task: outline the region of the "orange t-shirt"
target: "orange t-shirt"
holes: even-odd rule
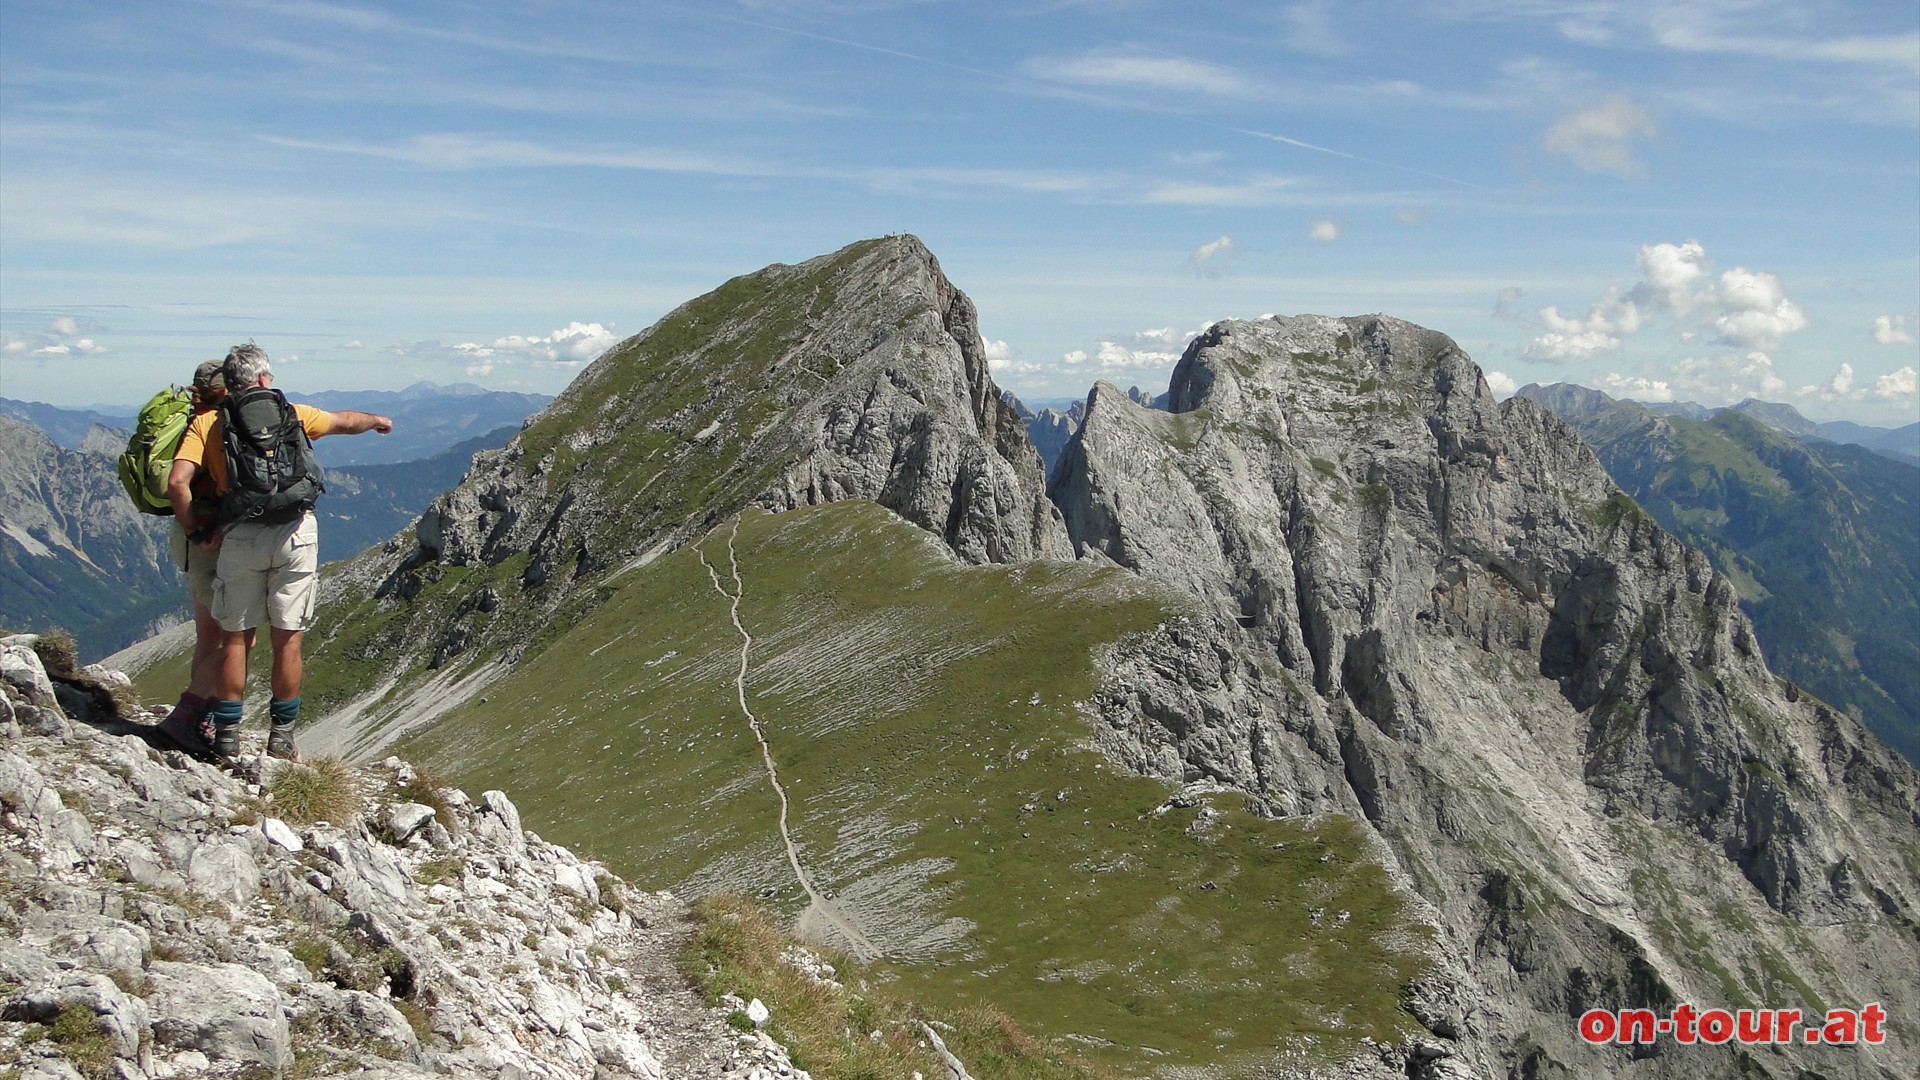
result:
[[[226,468],[220,413],[218,409],[196,414],[191,420],[175,455],[175,461],[185,460],[201,466],[212,479],[216,493],[224,495],[229,486]],[[328,411],[296,403],[293,407],[309,439],[316,439],[328,434],[332,427],[332,415]],[[214,448],[212,454],[207,452],[208,447]]]

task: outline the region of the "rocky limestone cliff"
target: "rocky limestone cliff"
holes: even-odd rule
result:
[[[1517,396],[1535,398],[1573,425],[1593,449],[1611,477],[1664,527],[1708,555],[1733,580],[1771,668],[1856,718],[1909,761],[1920,761],[1920,470],[1860,447],[1803,439],[1766,426],[1743,408],[1721,410],[1706,422],[1659,415],[1639,404],[1568,384],[1522,387]]]
[[[9,647],[8,679],[0,685],[0,969],[0,1064],[24,1080],[51,1080],[352,1075],[393,1080],[430,1076],[537,1078],[805,1078],[771,1039],[734,1030],[692,991],[674,959],[691,932],[685,905],[668,894],[643,892],[524,829],[506,793],[490,790],[476,800],[447,787],[416,803],[420,778],[398,758],[344,777],[357,787],[353,810],[337,821],[295,826],[277,818],[280,771],[299,768],[248,754],[235,772],[149,749],[136,722],[97,728],[70,720],[31,684],[32,651]]]
[[[1051,481],[1076,549],[1193,593],[1213,611],[1112,652],[1100,704],[1102,746],[1131,767],[1179,780],[1216,779],[1255,794],[1276,814],[1344,812],[1370,821],[1443,928],[1440,971],[1411,1007],[1465,1067],[1511,1075],[1909,1076],[1917,1059],[1920,953],[1920,778],[1858,725],[1769,674],[1727,579],[1639,511],[1570,428],[1532,400],[1495,401],[1477,367],[1445,336],[1388,317],[1297,317],[1217,324],[1190,345],[1171,379],[1168,414],[1144,409],[1102,383]],[[1878,1050],[1586,1047],[1573,1022],[1589,1006],[1666,1008],[1678,1002],[1804,1006],[1882,1001],[1906,1029]]]
[[[436,501],[418,525],[416,550],[397,545],[355,571],[386,600],[410,601],[454,568],[501,568],[447,600],[459,620],[449,633],[437,617],[422,619],[442,640],[411,642],[439,664],[488,642],[512,655],[576,586],[678,547],[751,504],[775,510],[848,499],[872,500],[943,538],[959,558],[976,563],[1069,556],[1065,532],[1044,491],[1044,473],[1019,418],[990,378],[973,303],[947,280],[931,253],[913,236],[896,236],[859,243],[796,266],[776,265],[732,281],[676,310],[597,360],[503,451],[479,455],[463,482]],[[523,592],[538,615],[528,620],[492,618],[504,591]]]

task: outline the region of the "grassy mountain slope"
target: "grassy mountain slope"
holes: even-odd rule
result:
[[[1705,552],[1735,581],[1770,667],[1824,699],[1855,714],[1869,729],[1912,761],[1920,761],[1920,470],[1855,446],[1801,441],[1730,409],[1704,422],[1658,416],[1633,402],[1596,401],[1568,416],[1622,487],[1664,526]]]
[[[1390,1038],[1412,1025],[1399,1006],[1400,987],[1423,967],[1422,942],[1352,821],[1260,821],[1223,795],[1216,810],[1165,807],[1166,785],[1122,773],[1086,747],[1095,647],[1164,619],[1169,598],[1119,570],[1046,562],[1014,567],[963,567],[932,537],[872,504],[853,502],[747,518],[623,578],[594,612],[465,706],[402,745],[471,786],[510,786],[543,834],[597,855],[634,878],[697,893],[723,889],[758,894],[795,913],[807,905],[777,841],[779,807],[733,687],[741,643],[707,566],[731,586],[730,538],[743,587],[740,623],[755,636],[744,686],[792,801],[790,821],[802,864],[839,911],[887,954],[886,969],[925,1000],[949,1005],[989,1000],[1041,1034],[1092,1036],[1099,1056],[1129,1071],[1202,1062],[1250,1067],[1280,1046],[1351,1050],[1359,1036]]]

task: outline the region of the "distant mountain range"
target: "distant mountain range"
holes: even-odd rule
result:
[[[320,556],[323,563],[344,559],[399,532],[428,506],[435,497],[457,484],[478,452],[504,446],[518,431],[518,425],[508,425],[452,446],[430,457],[400,463],[359,465],[327,469],[328,491],[316,508],[320,518]],[[348,440],[321,440],[319,446]]]
[[[137,512],[119,482],[115,460],[104,454],[62,448],[34,425],[0,414],[0,628],[11,631],[39,631],[58,625],[73,634],[83,656],[93,659],[144,635],[186,601],[182,577],[170,564],[167,520]]]
[[[1701,420],[1565,383],[1522,387],[1518,394],[1541,402],[1579,429],[1618,484],[1664,526],[1707,554],[1735,583],[1771,667],[1823,698],[1852,712],[1885,741],[1913,760],[1920,760],[1920,469],[1887,452],[1811,436],[1815,426],[1789,407],[1752,401],[1728,409],[1700,411]]]
[[[502,427],[518,428],[522,422],[554,400],[548,395],[491,391],[465,383],[441,387],[424,381],[397,392],[375,391],[328,391],[297,396],[293,399],[328,410],[351,409],[384,414],[395,422],[390,435],[351,439],[321,440],[315,450],[324,466],[394,464],[433,456],[462,441],[484,436]]]
[[[87,409],[69,409],[43,403],[0,398],[0,416],[7,416],[34,427],[57,445],[68,450],[80,450],[95,428],[124,432],[131,429],[136,412],[132,407],[122,412],[106,412]]]
[[[395,421],[394,431],[389,436],[359,439],[338,439],[316,443],[316,452],[324,466],[398,463],[432,456],[459,442],[482,436],[502,427],[517,426],[552,400],[551,396],[487,390],[471,384],[440,385],[423,381],[399,391],[353,391],[289,392],[291,400],[330,410],[349,409],[385,414]],[[69,450],[80,449],[91,427],[130,430],[136,410],[130,407],[122,411],[63,408],[42,403],[0,398],[0,413],[33,424],[57,444]]]
[[[1691,402],[1641,403],[1649,412],[1696,421],[1710,420],[1724,411],[1743,414],[1769,427],[1805,441],[1858,445],[1882,455],[1911,464],[1920,464],[1920,421],[1897,428],[1870,427],[1849,421],[1816,422],[1802,415],[1791,405],[1749,398],[1731,406],[1714,408]]]

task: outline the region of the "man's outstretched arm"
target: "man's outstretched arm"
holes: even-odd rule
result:
[[[330,412],[331,424],[328,435],[353,435],[373,431],[384,435],[392,430],[392,420],[386,416],[353,410],[339,410]]]

